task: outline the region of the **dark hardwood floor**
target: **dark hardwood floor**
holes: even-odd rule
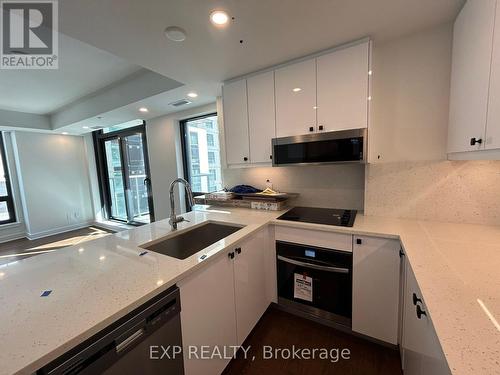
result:
[[[104,236],[114,232],[110,230],[94,226],[91,226],[81,229],[33,240],[25,238],[8,242],[0,243],[0,265],[31,256],[50,251],[54,251],[58,249],[77,244]]]
[[[402,374],[399,352],[319,324],[270,307],[242,346],[252,346],[244,360],[242,351],[238,352],[238,356],[229,363],[223,374],[246,374],[299,375],[322,374],[361,375],[384,374],[382,375]],[[327,359],[264,359],[263,346],[270,346],[274,348],[291,348],[293,344],[299,348],[325,348],[329,350],[334,349],[350,349],[350,359],[340,359],[334,363]],[[333,352],[331,359],[335,359],[335,352]]]

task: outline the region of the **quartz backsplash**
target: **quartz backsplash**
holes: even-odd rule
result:
[[[365,198],[364,209],[366,215],[417,219],[450,222],[495,225],[500,225],[500,161],[424,161],[420,162],[403,162],[372,164],[366,166]]]

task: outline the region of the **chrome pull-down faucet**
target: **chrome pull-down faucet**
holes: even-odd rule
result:
[[[175,205],[174,192],[174,188],[177,183],[182,183],[185,187],[185,189],[190,207],[194,206],[194,200],[191,187],[189,183],[185,179],[181,178],[178,178],[172,182],[170,186],[170,192],[169,190],[170,200],[170,205],[171,209],[169,223],[173,231],[177,229],[177,223],[181,222],[185,220],[182,216],[177,217],[175,213]]]

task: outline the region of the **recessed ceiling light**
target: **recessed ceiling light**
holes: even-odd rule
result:
[[[222,26],[228,23],[229,19],[227,12],[220,10],[215,10],[210,14],[210,18],[211,22],[217,26]]]
[[[144,113],[148,112],[148,109],[146,107],[142,107],[138,109],[140,110],[139,111]]]
[[[298,87],[295,88],[294,87],[292,91],[295,92],[300,92],[302,89]]]
[[[179,27],[175,26],[171,26],[166,28],[164,32],[168,39],[169,39],[176,42],[181,42],[185,40],[186,38],[186,34],[185,30]]]
[[[81,128],[85,129],[89,129],[89,126],[84,126]]]
[[[63,132],[60,134],[64,135],[68,135],[70,133],[67,132]]]
[[[194,92],[190,92],[186,95],[189,96],[187,97],[194,98],[198,97],[198,94]]]

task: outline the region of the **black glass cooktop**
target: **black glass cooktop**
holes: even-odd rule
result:
[[[294,207],[278,218],[279,220],[283,220],[304,222],[329,225],[349,227],[353,226],[357,211],[355,210],[322,208],[306,207]]]

